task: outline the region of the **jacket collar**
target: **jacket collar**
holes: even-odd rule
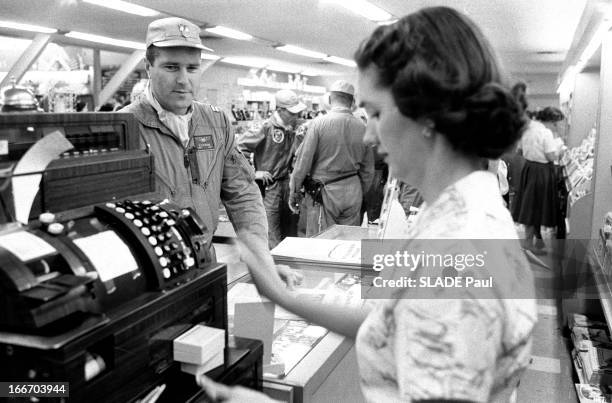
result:
[[[333,108],[332,106],[331,112],[346,113],[351,113],[351,112],[350,108],[342,106],[334,106]]]
[[[287,125],[283,122],[283,120],[279,114],[278,115],[278,111],[274,111],[274,112],[270,118],[270,122],[275,126],[281,128],[285,130],[291,130],[292,128],[291,126]]]
[[[152,105],[145,99],[141,98],[136,104],[133,108],[129,108],[139,122],[146,126],[160,130],[163,133],[171,136],[176,137],[159,119],[156,111]]]

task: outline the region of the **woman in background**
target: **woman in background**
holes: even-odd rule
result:
[[[332,306],[298,298],[286,290],[276,272],[266,245],[244,235],[242,253],[260,292],[281,306],[312,322],[355,340],[362,393],[369,402],[407,401],[416,403],[420,400],[486,402],[506,397],[529,362],[532,330],[537,317],[532,278],[529,266],[520,248],[509,247],[519,242],[513,221],[501,198],[496,176],[479,168],[483,158],[495,159],[518,140],[523,123],[522,111],[508,90],[502,86],[498,66],[488,43],[478,28],[465,16],[448,7],[423,8],[393,24],[379,27],[360,47],[355,56],[359,70],[359,98],[369,117],[365,141],[376,146],[389,166],[391,176],[418,187],[425,201],[410,231],[410,242],[419,243],[419,239],[449,239],[458,251],[471,239],[506,239],[498,243],[507,253],[503,262],[504,281],[498,280],[484,299],[463,288],[451,291],[445,288],[436,289],[436,298],[421,299],[419,292],[406,288],[392,298],[369,301],[368,309],[349,310],[346,306]],[[267,401],[268,397],[240,387],[226,388],[202,376],[197,379],[212,398],[233,401]],[[529,298],[519,300],[514,292],[519,289]]]
[[[525,164],[522,170],[517,195],[512,207],[512,213],[514,220],[518,223],[525,225],[525,236],[522,247],[536,254],[542,254],[543,241],[535,239],[535,234],[540,231],[540,227],[556,227],[558,223],[559,198],[557,192],[557,178],[556,169],[552,161],[557,161],[563,150],[562,144],[555,140],[553,132],[541,122],[535,120],[531,120],[520,141],[518,147],[519,151],[525,159]],[[546,123],[551,127],[556,127],[556,121]]]

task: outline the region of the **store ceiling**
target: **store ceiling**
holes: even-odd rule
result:
[[[320,0],[132,0],[131,2],[158,10],[166,15],[182,16],[202,25],[224,25],[250,34],[262,40],[255,43],[206,35],[204,42],[220,56],[250,56],[270,59],[319,71],[326,74],[348,75],[352,72],[351,68],[285,53],[272,48],[271,43],[290,44],[340,57],[351,58],[358,44],[378,25],[335,4]],[[465,12],[480,26],[499,54],[508,72],[518,75],[541,73],[558,74],[587,0],[370,0],[398,18],[425,6],[447,5]],[[142,42],[148,23],[158,17],[148,18],[131,15],[74,0],[0,0],[0,19],[51,27],[66,31],[73,30],[127,40]],[[0,28],[0,35],[28,36],[22,32]],[[69,43],[84,43],[73,40],[65,40]],[[121,49],[105,47],[111,50]]]

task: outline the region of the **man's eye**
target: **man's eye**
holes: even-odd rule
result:
[[[195,73],[199,71],[199,67],[190,67],[187,69],[189,73]]]
[[[178,70],[178,66],[170,65],[166,65],[165,68],[168,71],[176,71]]]

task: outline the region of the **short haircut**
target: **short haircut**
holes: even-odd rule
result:
[[[157,57],[160,53],[159,48],[154,45],[150,45],[146,50],[145,57],[148,62],[152,65],[154,65],[154,62]]]
[[[148,62],[153,66],[156,59],[161,53],[160,48],[161,50],[161,48],[154,45],[150,45],[146,50],[145,57]],[[191,47],[179,47],[177,48],[182,48],[187,50],[190,51],[196,52],[196,51],[201,53],[201,50]]]
[[[518,140],[525,122],[522,109],[510,92],[502,83],[501,74],[492,48],[479,29],[470,19],[453,9],[446,7],[429,7],[405,16],[393,24],[379,27],[360,46],[355,55],[356,62],[361,71],[372,68],[376,74],[378,86],[389,89],[398,108],[403,115],[414,120],[427,119],[434,123],[436,132],[443,134],[454,148],[468,155],[494,159],[498,157]]]
[[[349,107],[352,105],[353,101],[353,96],[343,92],[333,91],[331,92],[330,93],[330,101],[337,102],[338,102],[345,106]]]

